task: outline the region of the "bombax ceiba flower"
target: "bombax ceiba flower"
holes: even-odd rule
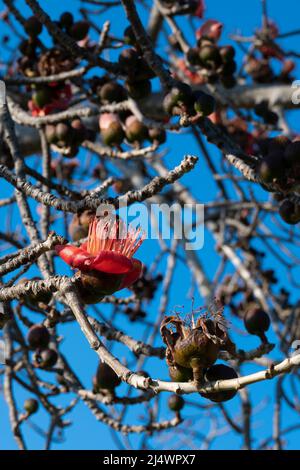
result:
[[[56,251],[63,260],[73,268],[78,270],[76,274],[79,281],[79,287],[81,296],[85,303],[95,303],[100,301],[104,296],[130,286],[139,279],[142,272],[142,263],[133,257],[135,253],[142,243],[145,236],[140,228],[136,229],[129,226],[128,229],[120,218],[110,217],[103,218],[94,218],[90,224],[87,241],[78,247],[73,245],[60,245],[55,247]]]
[[[227,351],[231,354],[235,354],[235,346],[230,339],[228,333],[226,323],[221,310],[215,315],[207,313],[199,317],[197,321],[188,322],[183,320],[177,316],[168,316],[163,319],[161,326],[161,335],[163,340],[167,346],[166,353],[166,360],[170,370],[170,375],[173,380],[183,380],[191,374],[196,382],[201,383],[203,379],[203,371],[214,364],[218,358],[220,351]],[[182,373],[186,370],[186,374]]]

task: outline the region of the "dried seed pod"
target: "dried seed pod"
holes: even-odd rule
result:
[[[199,383],[202,382],[204,369],[214,364],[218,357],[220,350],[226,350],[231,353],[235,353],[235,347],[229,338],[227,331],[227,326],[220,310],[217,314],[208,316],[208,314],[199,317],[196,324],[189,325],[178,317],[173,316],[165,317],[161,325],[161,333],[163,341],[167,344],[166,359],[169,366],[179,366],[192,369],[194,380]]]

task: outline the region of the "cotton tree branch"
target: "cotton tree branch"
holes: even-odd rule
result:
[[[281,374],[290,372],[295,367],[300,366],[300,353],[285,359],[281,362],[266,370],[235,379],[227,380],[222,380],[199,386],[193,382],[182,383],[178,382],[167,382],[139,376],[120,363],[120,361],[110,353],[100,341],[88,320],[72,285],[66,281],[61,287],[61,292],[65,297],[83,333],[91,346],[99,356],[101,360],[107,363],[123,381],[136,388],[147,390],[152,390],[156,393],[167,391],[179,394],[200,393],[214,393],[225,390],[238,390],[248,385],[273,378]]]
[[[86,60],[90,63],[94,65],[98,66],[114,74],[118,75],[120,72],[118,65],[105,60],[94,54],[86,49],[79,46],[69,35],[65,33],[53,22],[49,16],[40,6],[36,0],[26,0],[27,4],[42,24],[44,24],[50,35],[55,39],[76,58],[81,58]]]
[[[50,232],[46,240],[37,244],[27,247],[22,250],[15,256],[12,253],[13,258],[5,263],[0,265],[0,277],[18,268],[27,263],[31,263],[35,261],[41,254],[45,253],[50,250],[56,245],[65,243],[65,239],[62,237],[57,235],[53,232]]]
[[[179,165],[172,170],[164,177],[156,177],[141,189],[137,191],[130,191],[120,197],[107,199],[98,198],[96,191],[86,196],[79,201],[66,201],[50,193],[45,192],[39,187],[35,186],[21,178],[16,177],[6,166],[0,164],[0,174],[19,191],[23,194],[36,200],[36,201],[60,211],[76,213],[85,209],[97,209],[102,204],[110,204],[116,207],[122,206],[125,204],[130,205],[135,202],[141,202],[160,192],[165,186],[173,183],[185,174],[193,169],[198,159],[194,156],[186,156]]]
[[[141,355],[159,357],[157,358],[163,359],[165,356],[165,347],[156,348],[149,345],[141,341],[138,341],[131,337],[125,334],[121,331],[109,326],[99,322],[95,319],[91,317],[88,317],[89,322],[91,325],[94,331],[105,337],[109,340],[111,340],[123,343],[126,346],[137,356]]]
[[[171,77],[170,73],[164,66],[160,57],[154,51],[150,40],[143,26],[139,16],[136,9],[135,2],[131,0],[121,0],[123,5],[126,12],[127,17],[132,26],[133,31],[135,35],[137,41],[143,53],[143,57],[144,57],[148,64],[160,80],[164,88],[168,89],[172,86],[173,80]]]

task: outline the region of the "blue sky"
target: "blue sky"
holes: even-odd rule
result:
[[[74,424],[65,430],[63,442],[52,445],[54,449],[115,449],[115,444],[110,431],[105,425],[97,422],[86,407],[80,403],[69,417]],[[229,34],[239,31],[249,36],[260,23],[261,13],[260,0],[251,0],[244,2],[237,0],[206,0],[207,5],[206,18],[218,19],[225,24],[221,43],[230,43]],[[86,387],[91,386],[91,377],[97,365],[97,357],[89,348],[76,323],[66,327],[59,327],[59,333],[64,336],[62,352],[70,358],[71,365],[75,368]],[[259,410],[255,418],[255,437],[259,440],[273,433],[271,417],[273,385],[268,382],[250,387],[249,391]],[[283,5],[282,0],[269,0],[269,14],[283,32],[299,28],[299,0],[286,0]],[[192,188],[195,195],[205,202],[211,200],[216,193],[216,188],[210,177],[204,162],[200,160],[197,170],[182,179],[183,183]],[[179,261],[172,286],[169,307],[170,311],[175,305],[184,305],[188,311],[191,301],[186,297],[190,287],[190,279],[185,266]],[[167,146],[170,150],[168,157],[168,165],[172,166],[178,163],[186,152],[199,155],[198,147],[188,135],[180,136],[174,135],[168,138]],[[16,448],[9,426],[7,408],[0,393],[0,449],[12,449]],[[54,1],[43,1],[39,2],[55,20],[62,12],[68,10],[76,12],[82,2],[76,0]],[[219,262],[213,252],[213,242],[207,233],[205,244],[200,256],[206,267],[208,275],[212,277]],[[123,11],[119,8],[112,9],[109,15],[102,15],[101,21],[110,19],[113,34],[120,35],[127,23]],[[27,436],[28,447],[32,449],[42,448],[44,440],[26,423],[23,430]],[[167,369],[159,360],[151,359],[146,362],[145,369],[151,371],[152,375],[167,379]],[[240,442],[237,437],[230,433],[217,441],[216,448],[221,449],[239,448]],[[151,263],[156,247],[155,241],[146,241],[141,249],[139,257],[147,264]],[[199,430],[203,431],[207,430],[207,423],[201,410],[196,412],[191,408],[187,408],[184,416],[199,420]],[[140,330],[127,322],[125,316],[120,316],[121,328],[137,336]],[[42,411],[32,418],[32,422],[45,429],[48,424],[46,415]],[[237,336],[239,344],[246,349],[258,343],[253,338]],[[138,420],[142,411],[139,406],[133,408],[127,416],[128,422],[134,422]],[[156,299],[147,310],[148,317],[154,319],[157,313],[159,299]],[[283,42],[288,48],[297,50],[299,37],[295,36]],[[300,433],[288,436],[289,448],[297,448]],[[239,407],[239,400],[237,396],[230,404],[229,410],[233,413]],[[291,424],[295,418],[291,416],[289,410],[285,410],[284,417],[285,424]],[[113,352],[121,358],[126,354],[123,348],[114,346]],[[10,188],[1,182],[1,198],[8,194]],[[292,114],[290,120],[296,130],[300,130],[300,125]],[[140,437],[129,437],[134,449],[138,445]],[[18,0],[21,12],[28,13],[28,8],[24,6],[24,2]],[[101,307],[101,311],[105,317],[109,314],[109,307]],[[277,264],[269,258],[266,263],[266,268]],[[151,444],[159,449],[160,444],[158,440],[150,440]],[[217,163],[219,160],[219,153],[213,148],[212,151]],[[59,266],[61,273],[68,272],[62,262]],[[17,390],[17,396],[26,398],[29,396]],[[127,391],[124,385],[117,390],[119,394]],[[160,266],[161,273],[166,270],[163,262]],[[201,398],[196,396],[189,398],[195,402]],[[260,402],[261,397],[267,397],[267,402]],[[201,304],[201,299],[196,297],[195,301]],[[244,371],[251,372],[254,368],[248,368]],[[57,232],[63,229],[58,225]],[[242,328],[241,324],[237,323],[238,328]],[[31,205],[34,212],[35,206]],[[165,417],[170,415],[165,412]],[[65,403],[59,399],[59,403]]]

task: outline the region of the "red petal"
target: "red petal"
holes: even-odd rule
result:
[[[140,277],[142,273],[143,264],[138,260],[136,259],[132,259],[133,267],[133,268],[129,273],[124,276],[120,289],[122,289],[130,286],[136,282]]]
[[[95,257],[90,269],[95,269],[106,273],[115,274],[125,274],[131,271],[133,267],[132,260],[121,254],[111,251],[103,251]]]
[[[72,245],[56,245],[55,249],[58,255],[68,264],[72,267],[87,271],[91,269],[92,263],[95,257],[90,255],[80,247],[76,247]]]

